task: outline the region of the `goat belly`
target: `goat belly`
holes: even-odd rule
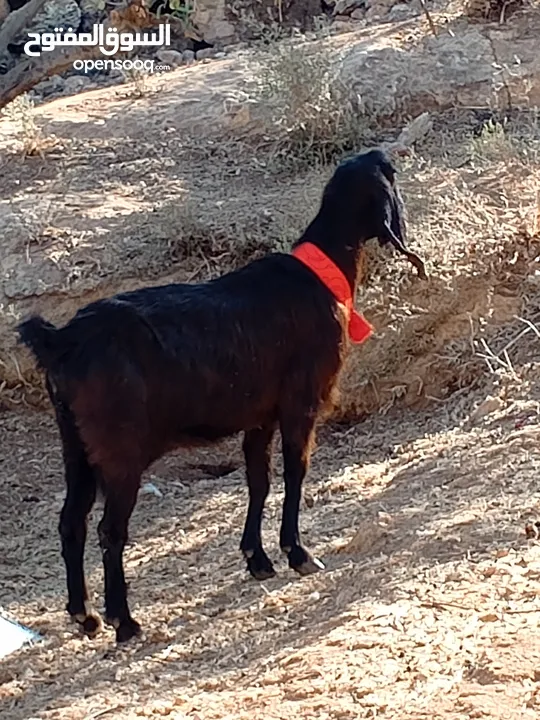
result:
[[[234,368],[218,355],[211,363],[195,367],[189,372],[173,366],[159,376],[159,384],[154,385],[154,391],[148,396],[148,408],[152,426],[159,426],[162,436],[171,435],[171,441],[180,445],[199,444],[218,440],[258,426],[276,416],[276,403],[279,385],[276,373],[265,373],[257,367],[257,363],[250,362],[241,370]]]

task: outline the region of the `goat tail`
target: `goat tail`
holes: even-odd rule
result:
[[[20,341],[31,350],[41,368],[46,371],[52,370],[57,362],[60,350],[57,336],[58,330],[54,325],[38,315],[34,315],[17,326]]]

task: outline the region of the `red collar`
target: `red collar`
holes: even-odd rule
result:
[[[343,273],[331,259],[317,246],[307,241],[298,246],[292,251],[292,255],[311,269],[333,294],[338,302],[342,304],[345,308],[348,319],[349,338],[355,343],[363,343],[372,333],[373,329],[363,316],[354,310],[352,294],[349,283]]]

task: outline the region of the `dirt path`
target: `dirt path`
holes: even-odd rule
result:
[[[334,718],[538,718],[540,545],[525,538],[524,526],[538,510],[540,401],[533,353],[518,382],[506,377],[497,385],[457,397],[431,414],[396,412],[349,428],[328,426],[321,431],[301,520],[306,542],[328,563],[325,573],[300,580],[279,560],[277,577],[261,586],[246,576],[237,550],[246,501],[242,468],[216,480],[199,467],[220,461],[240,462],[236,442],[218,451],[172,456],[154,468],[149,478],[165,496],[141,495],[133,520],[126,566],[134,614],[144,623],[145,638],[121,650],[114,646],[112,631],[107,630],[93,642],[80,637],[64,616],[64,577],[55,528],[63,494],[57,434],[48,415],[7,414],[1,420],[2,467],[0,471],[1,603],[22,622],[44,634],[44,642],[20,652],[0,665],[0,716],[11,720],[155,717],[215,719]],[[282,491],[276,480],[264,528],[269,553],[278,560],[277,532]],[[87,570],[97,604],[101,608],[101,570],[95,534],[96,511],[91,526]],[[482,405],[488,391],[500,400]]]

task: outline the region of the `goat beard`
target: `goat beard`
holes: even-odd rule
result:
[[[400,253],[405,256],[410,263],[418,270],[418,276],[422,279],[427,279],[427,275],[424,262],[417,254],[407,249],[404,239],[399,239],[387,223],[385,223],[383,235],[378,237],[379,244],[382,246],[390,244]]]

